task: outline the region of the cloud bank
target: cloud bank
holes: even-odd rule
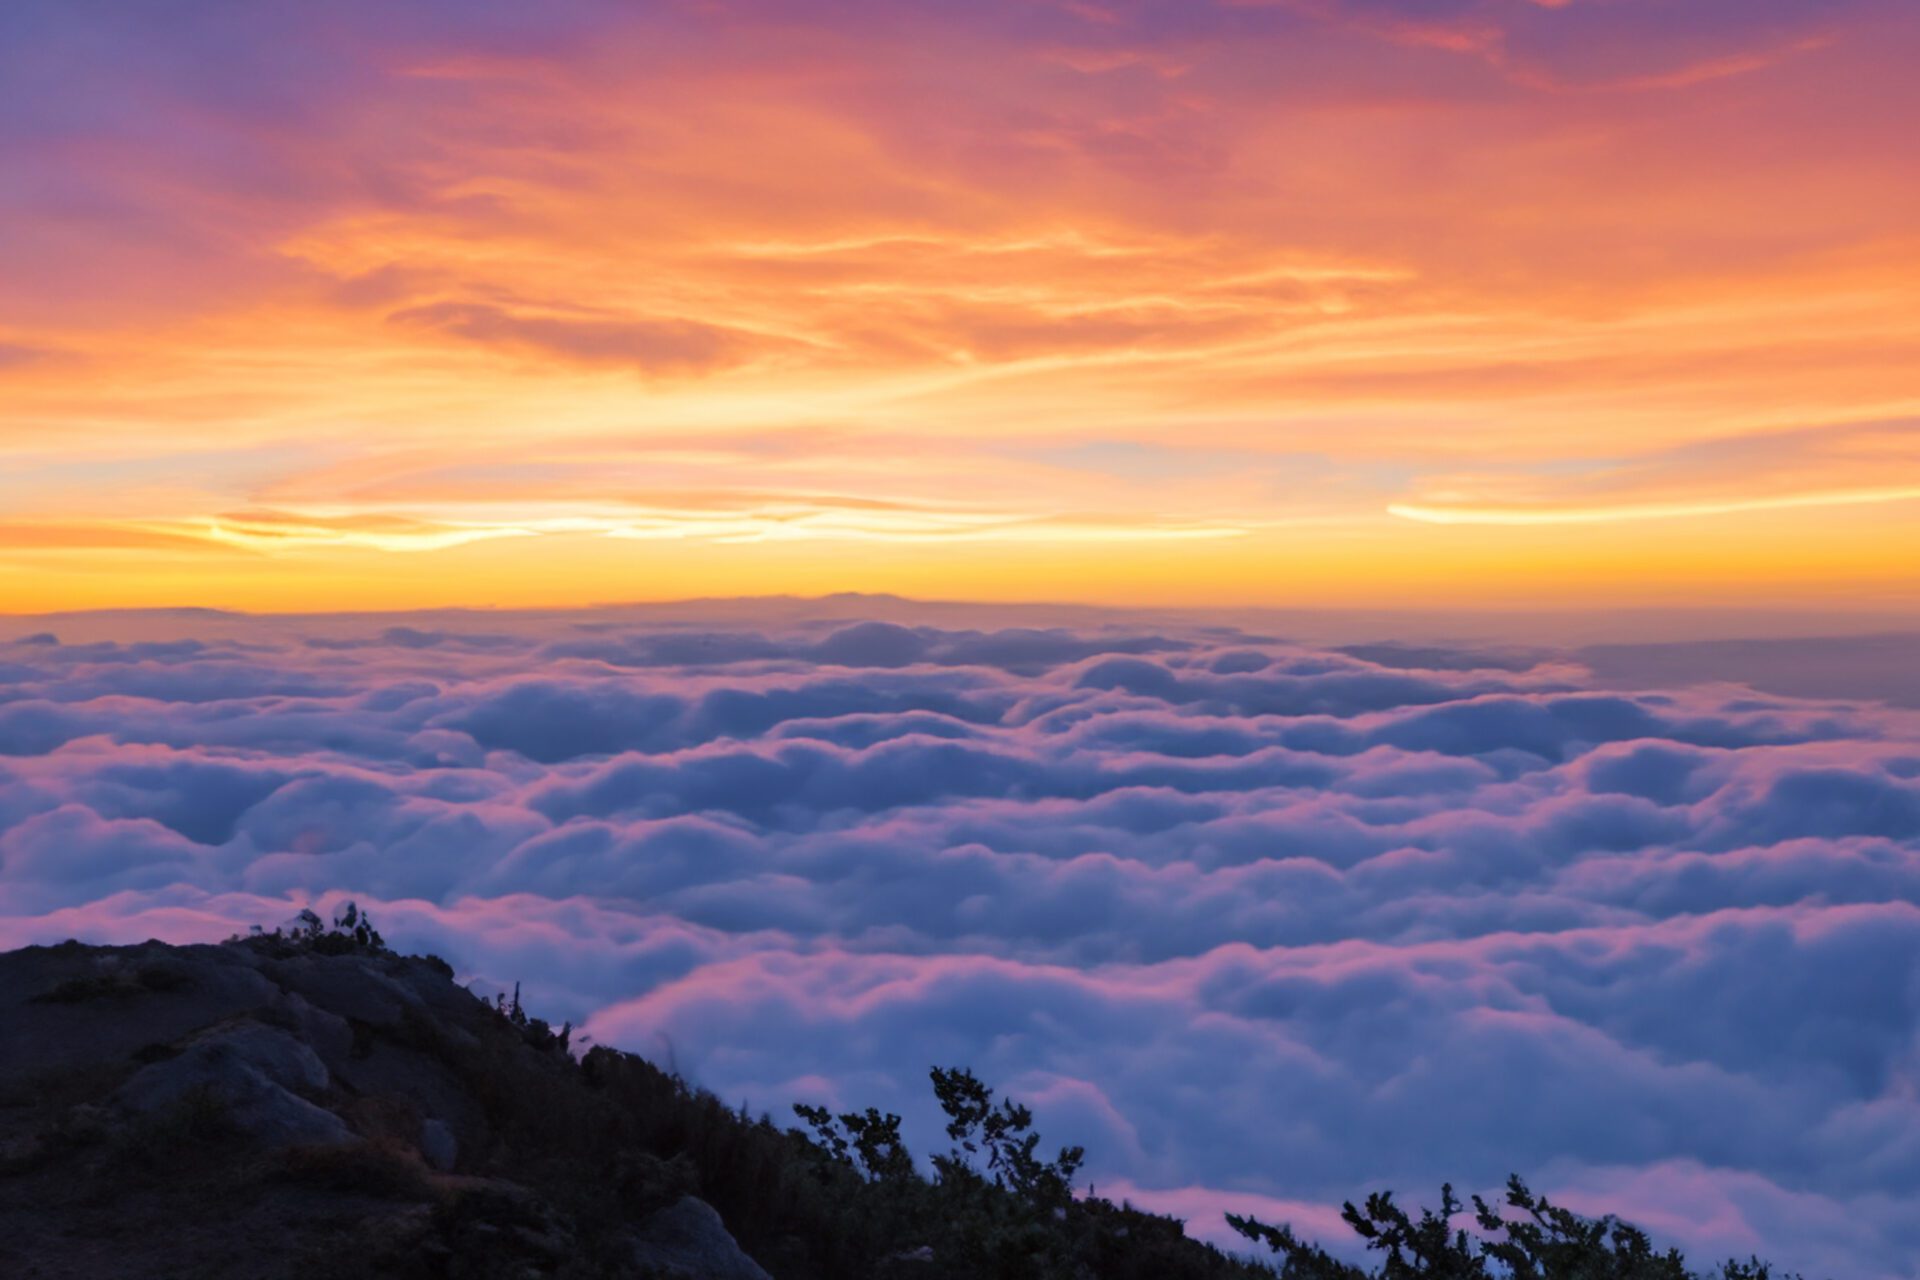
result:
[[[1315,1225],[1340,1198],[1380,1185],[1429,1196],[1442,1178],[1485,1189],[1516,1169],[1579,1206],[1631,1215],[1702,1255],[1755,1251],[1810,1273],[1893,1278],[1920,1267],[1920,717],[1878,702],[1793,699],[1729,685],[1611,689],[1572,656],[1391,644],[1322,649],[1200,624],[1002,627],[776,619],[717,607],[708,621],[592,614],[240,621],[178,614],[147,640],[104,640],[14,625],[0,644],[0,942],[212,938],[347,894],[371,903],[391,941],[442,954],[485,987],[524,981],[532,1006],[763,1108],[801,1099],[893,1107],[930,1143],[925,1066],[961,1062],[1035,1105],[1048,1136],[1088,1145],[1093,1181],[1218,1233],[1218,1210],[1260,1208]]]

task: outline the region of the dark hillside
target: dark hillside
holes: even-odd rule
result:
[[[435,958],[405,958],[331,934],[300,938],[268,935],[215,946],[37,947],[0,957],[0,1274],[54,1277],[612,1276],[671,1275],[812,1278],[882,1275],[1039,1274],[1078,1258],[1094,1275],[1171,1277],[1258,1274],[1183,1236],[1179,1223],[1100,1203],[1024,1204],[979,1177],[966,1190],[969,1221],[933,1220],[930,1185],[913,1176],[882,1186],[792,1132],[742,1114],[634,1056],[598,1047],[576,1062],[555,1029],[466,992]]]
[[[932,1073],[954,1145],[926,1171],[900,1145],[897,1117],[799,1109],[800,1128],[741,1113],[635,1056],[597,1047],[577,1060],[558,1031],[504,1000],[488,1003],[458,986],[443,961],[391,954],[363,919],[207,946],[35,947],[0,956],[0,1275],[50,1277],[712,1277],[716,1280],[1003,1277],[1196,1280],[1276,1274],[1185,1237],[1181,1223],[1074,1193],[1079,1151],[1044,1152],[1027,1113],[959,1070]],[[1534,1205],[1530,1237],[1487,1218],[1491,1247],[1377,1200],[1349,1217],[1378,1246],[1387,1277],[1496,1276],[1685,1280],[1685,1266],[1617,1224],[1593,1224]],[[1234,1225],[1275,1252],[1279,1275],[1347,1280],[1364,1274],[1258,1222]],[[1766,1269],[1729,1267],[1715,1274],[1760,1280]]]

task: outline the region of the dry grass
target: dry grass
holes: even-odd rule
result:
[[[290,1148],[280,1156],[279,1179],[304,1186],[388,1200],[417,1203],[432,1202],[440,1197],[432,1176],[413,1148],[392,1139],[382,1138],[344,1143]]]

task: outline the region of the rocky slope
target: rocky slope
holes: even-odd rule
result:
[[[735,1280],[1237,1280],[1273,1274],[1186,1237],[1181,1223],[1072,1191],[1072,1166],[1039,1159],[1023,1107],[1000,1102],[967,1072],[933,1072],[951,1118],[973,1109],[958,1147],[930,1178],[899,1142],[897,1116],[816,1114],[811,1135],[735,1109],[635,1056],[598,1046],[576,1060],[559,1032],[502,999],[489,1003],[459,986],[439,959],[395,956],[351,908],[330,930],[310,915],[292,930],[205,946],[94,947],[73,942],[0,954],[0,1277],[92,1278],[599,1277]]]
[[[38,947],[0,955],[0,1271],[10,1277],[213,1277],[658,1275],[763,1280],[768,1274],[737,1246],[713,1207],[692,1195],[689,1169],[631,1146],[621,1154],[575,1140],[597,1104],[613,1103],[544,1025],[511,1017],[457,985],[441,961],[269,936],[214,946]],[[664,1077],[650,1082],[663,1097],[688,1097]],[[555,1160],[563,1144],[582,1159]]]
[[[1046,1158],[1027,1111],[956,1068],[930,1072],[955,1147],[923,1166],[901,1144],[899,1116],[796,1107],[810,1133],[737,1111],[636,1056],[598,1047],[576,1060],[560,1033],[503,1000],[490,1003],[459,987],[441,960],[395,956],[350,908],[344,921],[209,946],[37,947],[0,955],[0,1277],[332,1280],[336,1277],[523,1277],[745,1280],[1271,1280],[1277,1271],[1188,1239],[1180,1222],[1105,1201],[1076,1188],[1077,1148]],[[1443,1188],[1443,1212],[1411,1214],[1383,1193],[1344,1213],[1383,1265],[1359,1268],[1271,1224],[1228,1218],[1237,1231],[1278,1254],[1279,1274],[1299,1280],[1467,1280],[1519,1275],[1547,1280],[1769,1280],[1767,1265],[1730,1261],[1704,1274],[1617,1219],[1588,1220],[1536,1196],[1515,1178],[1503,1206],[1463,1205]]]

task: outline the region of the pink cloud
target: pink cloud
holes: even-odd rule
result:
[[[1327,1205],[1385,1184],[1416,1200],[1445,1178],[1489,1189],[1515,1169],[1597,1208],[1639,1209],[1663,1237],[1696,1248],[1754,1247],[1792,1266],[1892,1276],[1913,1256],[1911,1158],[1920,1130],[1911,1092],[1912,967],[1920,961],[1920,729],[1911,712],[1871,704],[1792,700],[1729,686],[1597,691],[1564,655],[1368,647],[1340,653],[1162,619],[1152,628],[849,627],[845,618],[631,620],[502,614],[470,619],[184,619],[171,639],[66,644],[35,634],[0,648],[0,941],[211,939],[356,897],[398,946],[441,953],[483,991],[510,989],[599,1040],[666,1057],[702,1083],[776,1111],[796,1096],[900,1111],[917,1150],[939,1148],[923,1079],[928,1065],[964,1063],[1035,1105],[1049,1138],[1088,1145],[1094,1182],[1197,1217],[1195,1231],[1217,1238],[1219,1209],[1258,1205],[1321,1231]]]

